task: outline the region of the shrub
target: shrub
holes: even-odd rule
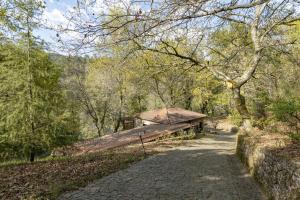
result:
[[[274,101],[269,107],[270,112],[271,110],[274,119],[283,122],[287,123],[291,128],[291,132],[290,130],[288,133],[292,140],[300,142],[300,135],[298,126],[300,122],[300,115],[299,117],[300,109],[300,102],[294,99],[286,100],[281,99],[276,101]]]
[[[243,121],[241,116],[235,109],[234,112],[233,110],[229,116],[229,120],[234,124],[238,126],[241,126]]]
[[[191,128],[185,131],[182,130],[177,132],[176,134],[176,138],[182,140],[189,140],[194,139],[196,138],[196,134],[193,128]]]

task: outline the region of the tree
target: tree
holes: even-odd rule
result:
[[[300,102],[295,99],[289,99],[287,100],[281,99],[272,103],[269,108],[272,112],[274,116],[275,119],[284,122],[288,123],[288,125],[293,129],[289,132],[289,136],[296,141],[300,142],[300,135],[299,131],[300,115],[299,117],[300,109]]]
[[[299,19],[295,8],[300,5],[295,1],[279,1],[257,0],[255,1],[201,1],[197,2],[181,1],[166,1],[132,2],[128,4],[124,2],[110,3],[110,7],[120,7],[123,13],[102,13],[94,17],[89,18],[85,23],[75,23],[74,31],[79,31],[89,39],[85,40],[91,48],[91,43],[87,41],[95,41],[95,37],[104,38],[112,34],[121,30],[127,31],[119,41],[133,41],[138,50],[151,51],[177,57],[181,59],[189,61],[191,65],[198,66],[211,72],[216,78],[225,83],[232,92],[232,96],[235,102],[236,108],[242,117],[246,128],[250,129],[250,116],[242,90],[244,85],[251,80],[257,69],[261,67],[266,50],[276,47],[289,45],[294,41],[288,41],[279,28]],[[211,35],[221,29],[225,30],[231,24],[242,25],[245,29],[244,34],[249,35],[249,42],[224,46],[225,50],[225,54],[218,60],[212,60],[212,52],[222,55],[223,52],[220,52],[209,43]],[[182,36],[188,36],[191,51],[180,51],[175,47],[180,44]],[[231,61],[241,57],[245,52],[244,49],[248,51],[247,59],[243,59],[239,64],[241,70],[236,73],[232,76],[232,68],[236,63]],[[235,28],[240,29],[239,26],[230,26],[233,32]],[[90,5],[82,4],[87,12],[90,11],[85,7]],[[105,43],[103,47],[109,45],[113,45]],[[78,9],[81,10],[80,3]],[[93,9],[89,9],[92,13]],[[135,9],[138,7],[142,9]],[[97,24],[97,26],[90,25]]]
[[[179,58],[173,57],[163,54],[158,54],[151,52],[146,52],[143,54],[136,57],[136,64],[131,64],[137,67],[132,70],[137,71],[137,79],[139,79],[139,85],[143,86],[140,91],[148,90],[148,99],[154,99],[154,102],[158,102],[156,105],[149,108],[150,109],[163,106],[164,107],[172,107],[177,106],[192,110],[196,110],[205,113],[210,112],[214,101],[213,96],[216,97],[223,89],[216,89],[223,85],[217,83],[211,75],[211,74],[192,66],[187,62]],[[181,46],[180,49],[187,49],[187,47]]]
[[[10,18],[7,13],[5,16],[10,19],[13,28],[8,27],[11,32],[7,34],[8,39],[11,35],[15,35],[13,43],[6,41],[1,46],[0,59],[1,73],[0,78],[1,82],[1,86],[0,90],[1,98],[0,108],[1,112],[1,144],[12,151],[3,153],[13,153],[12,157],[27,157],[30,161],[34,161],[36,154],[40,152],[47,152],[55,147],[70,143],[78,137],[78,128],[76,125],[76,118],[72,117],[72,113],[68,109],[68,104],[62,91],[59,84],[60,71],[58,66],[52,63],[46,53],[41,50],[43,48],[38,43],[32,33],[34,29],[39,26],[38,20],[43,8],[43,3],[40,1],[31,0],[27,1],[5,1],[6,5],[14,7],[14,10],[8,11],[16,13],[16,16]]]
[[[110,58],[99,58],[94,60],[90,62],[89,68],[89,72],[86,83],[87,89],[94,102],[96,112],[101,118],[101,128],[103,131],[105,119],[107,123],[107,125],[111,123],[113,132],[117,132],[121,127],[122,118],[124,117],[125,113],[128,113],[128,102],[131,94],[129,90],[130,90],[130,82],[128,79],[129,74],[127,71],[127,65],[126,61],[121,61],[117,55]]]
[[[79,123],[73,118],[72,114],[68,109],[68,104],[63,93],[59,85],[59,80],[60,72],[59,67],[51,63],[47,54],[40,50],[36,49],[31,49],[31,60],[30,64],[31,70],[28,70],[27,59],[27,55],[21,45],[17,46],[13,44],[7,44],[1,47],[0,59],[1,73],[0,77],[1,81],[1,86],[0,90],[1,98],[0,108],[1,112],[1,141],[7,146],[11,145],[11,152],[18,157],[26,157],[33,161],[37,153],[42,152],[49,151],[55,147],[67,144],[75,140],[78,136],[78,128],[75,124]],[[3,153],[10,153],[9,151]]]
[[[94,88],[98,88],[100,86],[98,85],[94,86],[95,82],[93,82],[93,87],[89,87],[86,83],[86,79],[81,78],[78,74],[77,72],[76,74],[76,82],[79,93],[78,92],[77,98],[79,101],[80,105],[82,105],[83,109],[92,120],[93,123],[97,130],[98,135],[100,138],[103,134],[103,133],[106,117],[108,110],[108,106],[109,96],[108,98],[101,94],[105,93],[104,92],[100,90],[95,91]],[[94,72],[90,72],[92,73],[87,75],[91,75]]]

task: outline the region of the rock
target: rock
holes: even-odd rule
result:
[[[257,143],[257,138],[240,134],[238,136],[237,153],[245,164],[249,167],[250,171],[255,177],[258,182],[263,186],[268,195],[270,199],[279,200],[300,200],[300,164],[293,161],[283,156],[279,155],[276,151],[272,151],[272,149],[265,146]]]

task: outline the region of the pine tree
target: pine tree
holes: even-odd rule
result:
[[[1,82],[0,91],[1,96],[0,109],[1,116],[0,131],[0,148],[4,149],[2,158],[5,154],[14,157],[27,157],[30,161],[34,161],[36,153],[48,151],[57,146],[64,145],[77,137],[77,119],[68,109],[68,104],[59,83],[59,78],[61,73],[59,67],[51,62],[48,56],[43,50],[32,33],[39,25],[37,20],[43,8],[41,1],[33,0],[26,1],[15,1],[15,5],[18,10],[19,16],[15,22],[16,28],[13,33],[20,37],[18,42],[5,42],[0,48],[0,78]]]
[[[21,45],[6,44],[0,48],[0,78],[1,82],[0,91],[1,96],[0,107],[1,118],[0,129],[0,148],[6,146],[6,153],[10,152],[17,156],[23,155],[29,158],[33,162],[36,153],[50,150],[55,147],[66,144],[76,138],[78,130],[76,125],[78,121],[68,109],[68,104],[64,94],[59,85],[60,69],[49,60],[48,55],[41,50],[37,49],[32,49],[31,54],[30,68],[28,68],[27,61],[27,55],[21,47]]]

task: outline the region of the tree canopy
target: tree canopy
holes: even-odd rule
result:
[[[33,161],[35,156],[49,155],[54,148],[82,139],[97,137],[122,130],[122,120],[137,113],[152,109],[167,107],[180,107],[214,116],[224,115],[241,124],[249,131],[254,126],[264,128],[272,120],[291,122],[291,132],[298,131],[300,83],[299,42],[299,2],[282,0],[229,1],[188,1],[170,0],[132,1],[122,0],[92,1],[78,0],[75,5],[67,10],[64,17],[66,24],[57,26],[47,26],[44,19],[44,14],[47,4],[39,0],[5,0],[0,2],[0,132],[1,160],[16,158],[28,158]],[[50,45],[36,34],[37,30],[49,30],[56,42]]]

